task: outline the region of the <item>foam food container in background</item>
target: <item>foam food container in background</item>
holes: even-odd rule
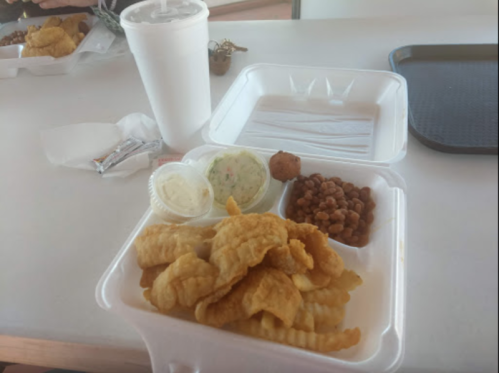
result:
[[[19,69],[24,68],[36,75],[56,75],[69,73],[78,62],[85,51],[102,54],[107,52],[115,38],[115,34],[108,30],[102,22],[96,16],[88,15],[88,19],[84,22],[91,28],[88,34],[73,53],[67,56],[59,58],[55,58],[48,56],[38,57],[22,58],[21,54],[24,44],[12,46],[0,47],[0,78],[11,78],[16,77]],[[15,31],[26,31],[28,26],[32,25],[39,26],[43,25],[47,17],[34,17],[36,18],[20,19],[19,21],[7,23],[0,27],[0,39],[10,34]],[[13,47],[18,49],[17,55],[5,51],[14,49]],[[62,15],[61,18],[64,19],[71,15]]]

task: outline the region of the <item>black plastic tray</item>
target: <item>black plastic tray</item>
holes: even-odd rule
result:
[[[421,45],[407,46],[394,50],[390,55],[390,62],[393,70],[406,78],[408,82],[409,98],[409,128],[411,133],[426,146],[444,152],[474,154],[498,154],[498,45]]]

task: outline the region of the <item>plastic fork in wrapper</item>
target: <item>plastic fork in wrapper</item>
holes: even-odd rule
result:
[[[105,156],[93,160],[96,169],[100,174],[104,174],[107,170],[131,157],[135,156],[142,153],[151,153],[159,151],[162,146],[162,140],[157,140],[149,142],[145,142],[134,137],[130,137],[119,145],[113,152]]]

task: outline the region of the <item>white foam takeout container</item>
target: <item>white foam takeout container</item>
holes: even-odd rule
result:
[[[91,29],[88,34],[73,53],[67,56],[59,58],[54,58],[49,56],[39,57],[22,58],[21,55],[24,44],[20,44],[11,46],[0,47],[0,78],[13,78],[17,76],[19,69],[24,68],[36,75],[56,75],[69,73],[78,62],[83,54],[89,52],[105,54],[115,39],[115,34],[108,30],[102,22],[95,16],[87,15],[88,19],[85,21]],[[10,34],[15,31],[26,31],[29,25],[41,26],[48,17],[34,17],[36,18],[23,19],[0,26],[0,39]],[[72,15],[63,15],[59,17],[64,19]]]
[[[359,186],[370,186],[377,204],[370,242],[365,248],[355,248],[330,240],[330,244],[344,259],[346,267],[355,270],[364,279],[364,284],[353,292],[351,300],[346,306],[346,316],[339,328],[361,327],[362,337],[360,344],[345,351],[323,354],[312,352],[198,324],[179,315],[162,315],[143,298],[139,283],[141,271],[137,264],[133,241],[147,226],[160,222],[149,208],[100,280],[96,290],[96,298],[101,307],[120,316],[134,326],[147,344],[154,372],[394,372],[401,364],[404,352],[405,306],[406,188],[403,179],[387,165],[404,156],[407,142],[407,87],[404,78],[392,73],[382,72],[258,65],[243,70],[216,110],[205,132],[206,138],[211,143],[195,149],[186,154],[183,161],[203,170],[215,153],[228,147],[248,146],[268,160],[278,149],[291,150],[302,157],[302,174],[307,175],[318,172],[326,176],[338,176]],[[259,212],[270,211],[283,217],[293,182],[283,184],[273,180],[265,199],[254,210]],[[362,127],[362,133],[350,131],[348,127],[365,117],[367,107],[372,128]],[[220,212],[213,211],[208,217],[190,224],[207,225],[220,221]],[[335,140],[346,140],[348,136],[332,136],[332,129],[351,135],[351,142],[343,141],[342,146],[334,146]],[[263,127],[274,130],[271,143],[266,141]],[[322,141],[321,133],[329,133],[328,141]],[[284,128],[294,126],[292,132]],[[361,148],[363,152],[351,151]],[[265,106],[265,114],[260,113]]]

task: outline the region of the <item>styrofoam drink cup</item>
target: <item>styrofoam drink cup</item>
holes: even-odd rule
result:
[[[211,105],[208,55],[207,50],[209,41],[207,20],[209,12],[205,3],[199,0],[168,0],[167,12],[162,11],[161,3],[156,0],[147,0],[128,7],[121,13],[121,24],[125,31],[130,48],[134,56],[151,105],[165,143],[175,151],[183,153],[203,142],[200,129],[208,120],[211,114]]]

